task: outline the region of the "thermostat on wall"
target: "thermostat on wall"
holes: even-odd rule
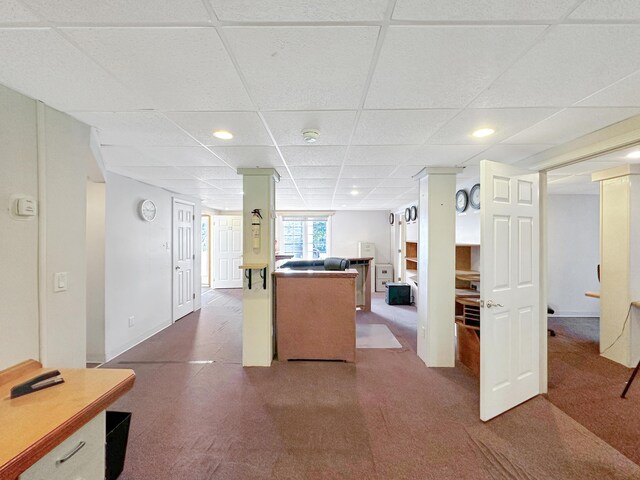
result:
[[[11,209],[11,213],[14,218],[19,218],[26,219],[29,217],[33,217],[37,215],[37,200],[33,197],[25,195],[12,195],[11,200],[12,207]]]

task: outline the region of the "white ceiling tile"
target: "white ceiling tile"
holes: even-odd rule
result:
[[[233,168],[261,168],[280,167],[284,165],[275,147],[257,146],[235,146],[233,147],[211,147],[212,151],[219,155],[223,160]]]
[[[102,146],[100,150],[104,161],[107,168],[110,169],[113,167],[126,166],[152,166],[167,165],[161,159],[153,156],[149,156],[145,154],[137,147],[123,146]]]
[[[558,112],[560,109],[550,108],[506,108],[504,109],[467,109],[463,111],[449,122],[428,140],[428,144],[467,145],[483,145],[495,144],[544,119]],[[481,138],[472,137],[472,133],[479,128],[494,128],[495,134]]]
[[[633,116],[640,114],[640,108],[572,108],[566,109],[551,117],[525,130],[503,142],[507,144],[560,144],[595,131]]]
[[[399,178],[410,179],[424,168],[424,166],[416,165],[407,165],[405,166],[401,166],[395,171],[390,176],[394,178]]]
[[[228,41],[248,84],[251,94],[261,109],[279,110],[294,109],[352,109],[358,107],[380,28],[363,26],[359,27],[228,27],[223,29]]]
[[[21,0],[49,21],[60,24],[82,24],[105,25],[132,24],[175,24],[194,23],[207,24],[211,22],[203,3],[198,0],[167,1],[163,0],[102,0],[88,4],[86,0]]]
[[[473,107],[548,106],[564,107],[570,105],[605,87],[640,68],[640,50],[636,46],[640,41],[640,27],[627,25],[561,25],[546,35],[543,40],[530,50],[473,103]]]
[[[198,144],[190,137],[159,113],[148,111],[141,112],[72,112],[73,116],[86,123],[97,128],[101,144],[106,145],[136,145],[159,146],[194,146]]]
[[[393,15],[393,20],[426,21],[504,21],[515,20],[524,21],[545,20],[550,21],[559,19],[568,12],[575,4],[575,0],[495,0],[488,2],[477,2],[466,0],[398,0]]]
[[[213,180],[228,179],[232,180],[241,178],[234,169],[227,167],[183,167],[184,171],[202,180]]]
[[[640,20],[640,3],[635,0],[584,0],[568,17],[573,20],[604,20],[625,21]]]
[[[336,182],[336,178],[296,178],[295,183],[301,188],[322,188],[335,186]]]
[[[183,189],[196,189],[198,188],[211,189],[212,186],[208,183],[200,180],[195,179],[193,180],[160,180],[154,183],[159,186],[176,191],[180,191]]]
[[[319,178],[334,178],[338,176],[339,171],[339,167],[314,166],[310,166],[302,167],[294,166],[290,167],[290,171],[293,177],[296,181],[300,178],[314,179]]]
[[[377,195],[388,195],[397,196],[407,192],[407,188],[403,187],[385,187],[381,186],[374,189],[372,194]]]
[[[141,146],[136,149],[146,156],[152,158],[156,161],[169,165],[178,166],[223,166],[226,164],[207,149],[201,146],[193,147],[167,147]]]
[[[314,195],[318,196],[321,195],[327,196],[332,196],[334,192],[334,188],[330,187],[314,188],[310,188],[308,187],[300,190],[303,196]]]
[[[353,145],[397,145],[422,144],[433,134],[457,113],[457,110],[433,109],[429,110],[365,110],[361,114],[353,140]]]
[[[339,146],[287,146],[280,149],[288,165],[293,166],[328,166],[335,165],[340,166],[343,162],[347,147]]]
[[[187,179],[194,180],[193,176],[177,168],[166,166],[116,166],[109,169],[113,172],[133,178],[155,180],[180,180]]]
[[[225,189],[227,188],[232,189],[236,189],[241,191],[243,186],[243,182],[242,177],[238,176],[235,178],[225,178],[207,179],[207,183],[215,187]]]
[[[205,145],[219,146],[250,145],[260,146],[265,145],[272,146],[273,144],[257,113],[253,112],[173,112],[165,114],[200,142]],[[213,136],[213,131],[224,130],[231,132],[234,136],[231,140],[222,140]]]
[[[345,165],[341,174],[343,178],[384,178],[390,175],[392,171],[397,167],[392,165],[358,166]]]
[[[637,72],[618,81],[578,102],[577,105],[582,106],[602,106],[621,107],[640,106],[640,71]]]
[[[401,187],[405,191],[408,189],[413,188],[417,185],[417,181],[411,178],[388,178],[378,182],[381,188],[388,188]]]
[[[388,31],[365,103],[366,108],[441,108],[465,106],[494,81],[525,49],[529,47],[546,27],[540,26],[491,26],[444,26],[393,26]]]
[[[86,56],[51,29],[0,29],[0,65],[0,83],[63,111],[82,110],[107,111],[151,108],[151,102],[143,95],[134,95]]]
[[[39,23],[41,22],[39,17],[35,15],[16,0],[3,0],[0,4],[0,25],[23,24],[28,24]]]
[[[374,187],[381,183],[381,179],[377,178],[341,178],[338,183],[338,187],[342,189],[347,189],[369,187]]]
[[[320,133],[319,139],[314,146],[331,145],[348,145],[356,115],[356,111],[284,111],[280,112],[263,112],[263,116],[278,145],[309,145],[303,140],[302,129],[317,129]]]
[[[153,108],[161,110],[181,110],[185,111],[248,110],[252,109],[252,104],[228,55],[215,29],[206,28],[67,28],[62,31],[71,37],[84,51],[126,85],[131,87],[134,91],[148,95],[153,101]]]
[[[283,174],[285,171],[284,169],[280,169],[278,170],[281,175],[280,181],[276,183],[276,192],[280,189],[295,189],[295,185],[293,181],[289,178],[283,178]]]
[[[302,2],[298,0],[209,0],[213,7],[217,17],[222,21],[239,22],[334,22],[362,21],[375,21],[384,19],[388,1],[384,0],[318,0],[311,2]]]
[[[547,144],[517,145],[503,144],[499,144],[489,148],[478,155],[469,160],[469,163],[475,164],[484,159],[510,164],[523,160],[538,153],[553,147],[553,145]]]
[[[345,165],[399,165],[412,158],[415,153],[419,150],[419,146],[352,146],[345,161]]]
[[[486,145],[428,145],[420,147],[406,163],[407,164],[425,166],[452,166],[459,165],[486,149]]]

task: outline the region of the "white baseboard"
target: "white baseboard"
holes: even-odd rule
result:
[[[549,314],[549,317],[573,317],[594,318],[600,318],[600,312],[581,312],[561,311],[557,311],[553,314]]]
[[[146,332],[142,335],[113,350],[107,352],[106,357],[106,362],[110,361],[122,354],[168,327],[174,323],[170,321],[162,324]]]

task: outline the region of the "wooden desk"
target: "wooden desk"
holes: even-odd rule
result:
[[[128,369],[59,369],[66,383],[13,399],[9,399],[11,387],[51,370],[42,368],[41,364],[32,359],[0,372],[0,418],[2,422],[2,433],[0,437],[0,480],[14,480],[63,441],[103,411],[117,399],[133,387],[136,373]]]

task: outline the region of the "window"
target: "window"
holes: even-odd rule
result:
[[[283,217],[282,222],[282,230],[280,246],[282,254],[293,254],[295,259],[325,259],[329,254],[329,240],[328,229],[329,220],[325,217]]]

